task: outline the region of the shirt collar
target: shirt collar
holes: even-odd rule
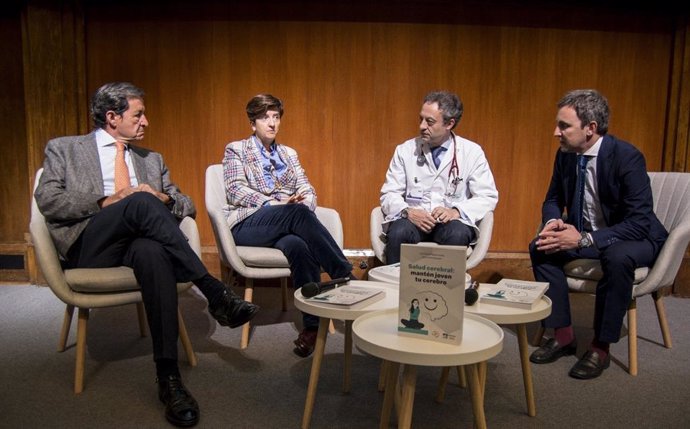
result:
[[[589,157],[594,157],[598,156],[598,153],[601,147],[602,141],[603,141],[603,137],[604,136],[600,137],[599,138],[595,144],[586,151],[586,152],[582,154]]]
[[[449,138],[440,145],[433,148],[427,143],[428,146],[430,151],[433,151],[434,149],[443,150],[449,150],[450,147],[453,141],[454,136],[452,132]]]
[[[103,147],[115,145],[116,139],[101,128],[100,128],[95,131],[95,135],[96,141],[98,147]],[[125,143],[125,149],[128,149],[128,144]]]
[[[270,147],[271,151],[270,153],[267,151],[265,147],[257,137],[253,135],[252,138],[254,141],[257,147],[264,156],[268,157],[276,151],[276,145],[275,141],[271,143]]]

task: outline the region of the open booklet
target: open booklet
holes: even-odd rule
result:
[[[329,305],[336,307],[352,309],[357,309],[362,308],[382,299],[385,297],[385,292],[383,289],[365,286],[343,285],[306,299],[306,301]]]
[[[509,306],[526,309],[532,309],[537,302],[542,298],[549,286],[548,282],[540,282],[509,279],[502,279],[496,285],[482,284],[480,290],[480,302]]]

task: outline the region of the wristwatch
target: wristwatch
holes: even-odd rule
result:
[[[582,233],[581,231],[581,237],[579,241],[578,242],[578,248],[587,248],[592,246],[592,241],[589,234],[588,233],[583,231]]]
[[[408,217],[408,209],[406,208],[400,212],[400,217],[404,219],[407,219]]]

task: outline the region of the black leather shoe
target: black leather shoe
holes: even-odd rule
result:
[[[569,355],[574,355],[576,352],[577,342],[575,338],[569,345],[562,346],[553,338],[551,338],[542,346],[533,352],[529,358],[532,363],[539,364],[551,363],[557,360],[561,357]]]
[[[605,359],[601,360],[599,352],[588,350],[576,364],[571,369],[569,373],[570,376],[577,379],[590,379],[595,378],[601,375],[604,369],[608,368],[610,365],[610,356],[608,353]]]
[[[308,330],[304,329],[299,335],[297,339],[293,342],[296,346],[293,350],[294,353],[301,357],[307,357],[313,353],[315,346],[316,339],[317,335],[317,330]]]
[[[162,379],[157,379],[159,399],[165,404],[165,415],[167,420],[174,425],[180,427],[191,427],[198,423],[200,414],[198,404],[191,394],[187,391],[182,382],[180,377],[171,375]]]
[[[235,328],[244,324],[251,320],[259,310],[259,307],[238,297],[232,290],[225,289],[221,297],[217,298],[213,303],[209,303],[209,313],[217,320],[220,325]]]

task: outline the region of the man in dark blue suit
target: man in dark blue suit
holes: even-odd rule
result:
[[[554,134],[561,145],[555,159],[551,182],[542,209],[544,227],[529,247],[535,280],[550,283],[547,293],[553,303],[551,315],[542,322],[545,328],[554,328],[554,337],[532,353],[530,360],[536,364],[550,363],[563,356],[575,354],[577,344],[572,327],[567,283],[563,268],[565,264],[575,259],[600,259],[603,275],[597,286],[594,316],[594,338],[588,350],[569,372],[570,377],[585,379],[598,377],[610,364],[609,345],[619,340],[624,317],[632,297],[632,287],[635,269],[653,264],[668,234],[653,212],[653,197],[643,155],[632,145],[607,134],[609,111],[607,99],[595,90],[576,90],[568,93],[559,101]]]

